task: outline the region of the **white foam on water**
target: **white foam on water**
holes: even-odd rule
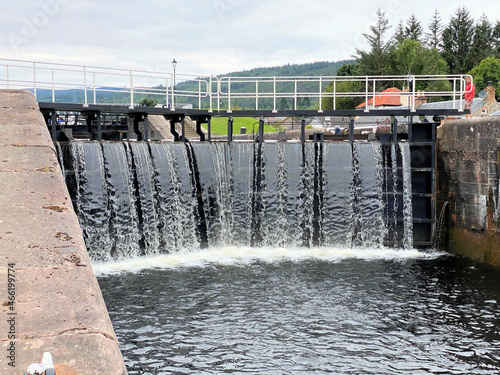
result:
[[[368,261],[385,260],[434,259],[448,254],[432,250],[423,251],[415,249],[371,248],[350,248],[328,247],[302,248],[258,247],[228,246],[224,247],[216,247],[204,250],[189,251],[146,257],[137,257],[114,262],[100,263],[93,263],[93,270],[97,276],[102,276],[127,272],[136,273],[146,269],[174,269],[194,267],[207,267],[215,265],[232,266],[243,266],[258,262],[275,263],[285,261],[293,261],[297,262],[309,260],[317,260],[329,262],[338,262],[349,259],[360,259]]]

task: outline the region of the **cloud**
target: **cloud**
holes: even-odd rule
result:
[[[401,19],[405,20],[414,12],[426,29],[437,5],[445,24],[459,4],[438,3],[428,0],[421,0],[418,7],[401,0],[343,2],[327,0],[300,1],[296,0],[147,0],[140,1],[124,0],[37,0],[11,3],[6,8],[0,27],[0,43],[1,57],[31,60],[42,60],[138,69],[173,70],[170,63],[174,57],[179,61],[178,72],[203,75],[218,74],[256,67],[327,60],[332,61],[349,58],[358,49],[365,49],[366,45],[362,35],[376,20],[376,11],[379,7],[385,12],[394,27]],[[477,19],[487,8],[490,15],[500,14],[500,5],[486,1],[461,0],[461,4],[470,10]]]

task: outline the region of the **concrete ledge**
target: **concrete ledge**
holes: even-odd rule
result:
[[[500,234],[496,232],[473,232],[475,231],[459,228],[453,228],[449,230],[450,240],[450,250],[457,254],[482,262],[497,266],[500,266]]]
[[[53,144],[34,96],[28,92],[0,90],[0,217],[0,281],[0,309],[2,316],[0,320],[0,374],[22,374],[30,363],[39,362],[44,351],[50,351],[58,368],[57,375],[74,374],[96,375],[109,374],[127,374],[108,314],[84,244],[82,235],[57,159]],[[16,297],[15,312],[15,368],[9,366],[8,350],[12,340],[8,340],[10,310],[7,304],[7,271],[9,263],[15,263],[16,278],[15,287]]]

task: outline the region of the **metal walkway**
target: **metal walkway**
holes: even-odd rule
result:
[[[290,113],[297,115],[341,115],[346,112],[336,112],[338,99],[358,96],[368,104],[371,98],[399,96],[405,102],[411,112],[416,111],[416,99],[422,92],[421,86],[432,82],[434,87],[441,87],[445,89],[424,92],[427,98],[448,97],[455,101],[462,98],[465,92],[465,79],[468,75],[432,75],[354,76],[248,77],[212,76],[206,77],[155,71],[130,70],[29,61],[0,59],[0,88],[31,90],[40,102],[58,103],[58,108],[72,108],[69,104],[80,104],[85,108],[102,104],[104,93],[111,94],[123,99],[122,105],[113,108],[126,106],[132,111],[138,107],[140,100],[146,97],[156,100],[159,104],[172,112],[189,109],[202,111],[204,115],[267,116]],[[299,102],[306,99],[317,104],[317,110],[305,111],[300,108]],[[279,112],[279,103],[284,100],[291,104],[289,112]],[[404,87],[403,93],[383,92],[387,87]],[[248,109],[243,111],[235,110],[235,105],[244,100]],[[71,102],[60,97],[63,92],[72,94]],[[367,113],[375,107],[375,100],[372,100],[372,108],[367,104],[363,112]],[[452,109],[463,113],[463,102],[460,101],[459,107]],[[190,108],[180,108],[180,103],[189,103]],[[143,109],[144,113],[152,113],[147,110]]]

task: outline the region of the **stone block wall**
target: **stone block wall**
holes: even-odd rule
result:
[[[500,117],[477,118],[445,121],[437,130],[437,214],[444,216],[444,247],[455,253],[495,265],[500,265],[499,198],[500,129]]]

